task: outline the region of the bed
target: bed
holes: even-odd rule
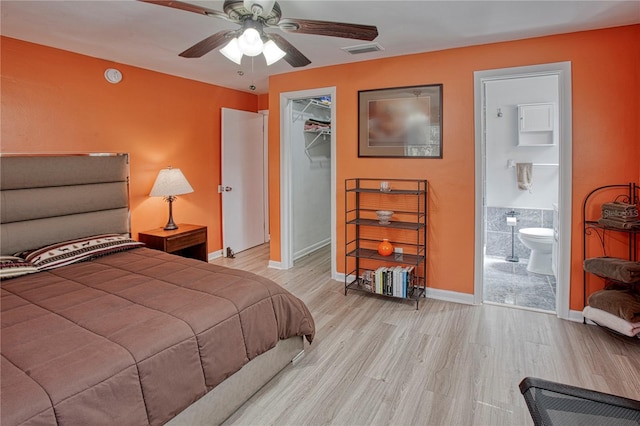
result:
[[[300,356],[303,349],[303,335],[311,343],[315,333],[313,319],[305,304],[276,283],[254,274],[148,249],[129,237],[128,180],[128,156],[104,155],[0,156],[1,223],[0,245],[3,262],[2,296],[1,419],[2,425],[63,424],[175,425],[220,424],[284,367]]]

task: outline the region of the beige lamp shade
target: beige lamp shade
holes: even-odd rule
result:
[[[153,186],[149,195],[152,196],[160,196],[167,197],[191,193],[194,191],[189,183],[180,169],[169,167],[160,171]]]

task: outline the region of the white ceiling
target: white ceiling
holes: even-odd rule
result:
[[[379,35],[375,41],[385,50],[379,52],[351,55],[340,49],[368,42],[321,36],[293,34],[270,28],[266,32],[278,32],[313,62],[303,69],[480,44],[640,23],[640,1],[392,1],[352,1],[280,0],[283,17],[346,22],[378,26]],[[177,56],[185,49],[220,30],[238,28],[234,24],[221,19],[133,0],[54,1],[2,0],[0,4],[1,15],[0,33],[6,36],[143,68],[249,92],[252,83],[258,87],[255,93],[267,93],[269,75],[291,72],[296,70],[282,60],[268,68],[260,55],[252,62],[245,56],[241,66],[232,63],[215,50],[197,59],[188,59]],[[189,1],[194,4],[221,11],[224,1]]]

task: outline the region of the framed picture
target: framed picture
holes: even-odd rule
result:
[[[418,158],[442,158],[442,84],[393,88],[374,90],[359,91],[359,134],[358,157],[395,157]]]

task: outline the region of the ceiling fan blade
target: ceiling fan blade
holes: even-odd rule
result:
[[[284,31],[305,34],[311,34],[345,38],[372,41],[378,36],[378,31],[376,26],[324,21],[297,19],[281,19],[277,25]]]
[[[284,60],[294,67],[303,67],[310,64],[312,62],[305,56],[296,48],[285,39],[278,34],[270,34],[268,35],[274,42],[279,48],[286,52],[286,55],[284,56]]]
[[[231,40],[237,31],[231,30],[223,30],[208,37],[178,55],[187,58],[197,58],[201,57],[212,50]]]
[[[207,16],[211,16],[224,19],[226,20],[230,20],[227,14],[223,12],[218,11],[195,5],[179,1],[148,0],[137,0],[139,1],[182,10],[200,14]]]

